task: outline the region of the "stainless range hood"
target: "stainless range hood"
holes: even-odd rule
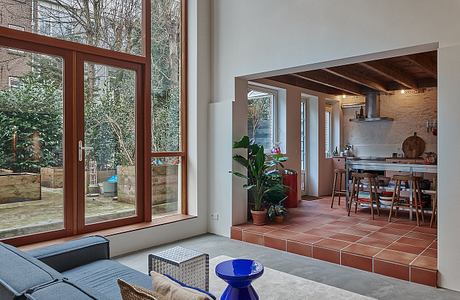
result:
[[[350,119],[350,121],[355,122],[368,122],[387,121],[391,121],[395,120],[393,118],[385,117],[381,117],[380,114],[380,96],[378,92],[370,92],[366,94],[365,101],[365,118],[356,118]]]

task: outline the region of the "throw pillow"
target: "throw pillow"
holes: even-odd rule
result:
[[[153,271],[152,270],[151,275],[153,282],[154,291],[163,296],[165,300],[212,300],[211,297],[204,293],[191,288],[184,287],[166,276]]]
[[[117,280],[120,289],[121,295],[123,300],[165,300],[165,298],[157,293],[144,288],[133,285],[130,284],[120,279]]]

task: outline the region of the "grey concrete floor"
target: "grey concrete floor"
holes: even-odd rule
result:
[[[148,273],[148,254],[175,246],[181,246],[207,253],[212,257],[223,255],[256,259],[268,267],[274,269],[311,280],[329,285],[378,299],[389,299],[420,300],[424,299],[449,300],[460,299],[460,293],[444,289],[437,289],[376,274],[334,264],[277,250],[230,239],[210,234],[208,234],[140,251],[115,258],[119,262],[145,273]]]

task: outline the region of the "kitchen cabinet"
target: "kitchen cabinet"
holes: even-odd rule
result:
[[[346,157],[333,157],[333,168],[336,169],[345,169],[345,167]]]
[[[334,157],[332,158],[333,162],[333,169],[332,176],[334,176],[334,170],[337,169],[341,169],[345,170],[346,166],[346,157]],[[338,178],[341,178],[342,180],[341,185],[338,184],[340,183],[337,183],[337,186],[341,186],[343,189],[345,186],[345,177],[347,176],[342,176]]]

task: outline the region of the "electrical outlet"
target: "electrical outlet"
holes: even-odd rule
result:
[[[219,218],[219,214],[217,213],[211,213],[211,215],[210,215],[212,220],[216,220],[216,222]]]

